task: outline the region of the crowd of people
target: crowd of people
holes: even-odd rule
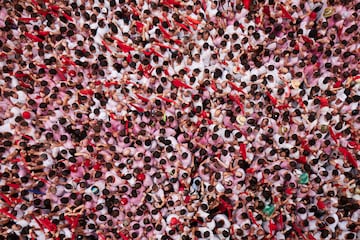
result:
[[[215,1],[195,0],[1,0],[0,8],[0,239],[142,239],[182,239],[278,239],[360,239],[360,183],[358,163],[360,159],[359,72],[359,18],[360,2],[356,0],[219,0]]]

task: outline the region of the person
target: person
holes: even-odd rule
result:
[[[74,1],[65,2],[45,1],[4,1],[0,8],[0,159],[0,230],[5,239],[293,239],[359,239],[359,159],[360,141],[358,45],[359,2],[346,0],[308,1],[303,0],[278,2],[271,0],[247,1],[202,1],[194,0],[178,1],[106,0]]]

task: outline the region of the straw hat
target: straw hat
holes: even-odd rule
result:
[[[301,83],[299,80],[291,80],[291,85],[294,89],[298,89]]]
[[[323,15],[326,19],[327,18],[331,17],[334,13],[334,9],[330,7],[329,7],[325,8],[325,9],[323,13]]]

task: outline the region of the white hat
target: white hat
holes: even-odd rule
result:
[[[103,9],[102,7],[101,13],[107,14],[108,13],[108,9],[104,7]]]
[[[238,115],[236,119],[239,124],[240,125],[244,125],[245,121],[246,123],[246,118],[242,115]]]

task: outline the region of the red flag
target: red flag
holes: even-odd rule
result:
[[[33,41],[36,42],[43,42],[44,40],[35,35],[34,35],[30,33],[26,32],[27,33],[24,33],[25,36],[29,38]]]
[[[172,82],[173,85],[178,88],[181,87],[187,88],[188,89],[192,89],[192,87],[183,82],[179,79],[174,79]]]

